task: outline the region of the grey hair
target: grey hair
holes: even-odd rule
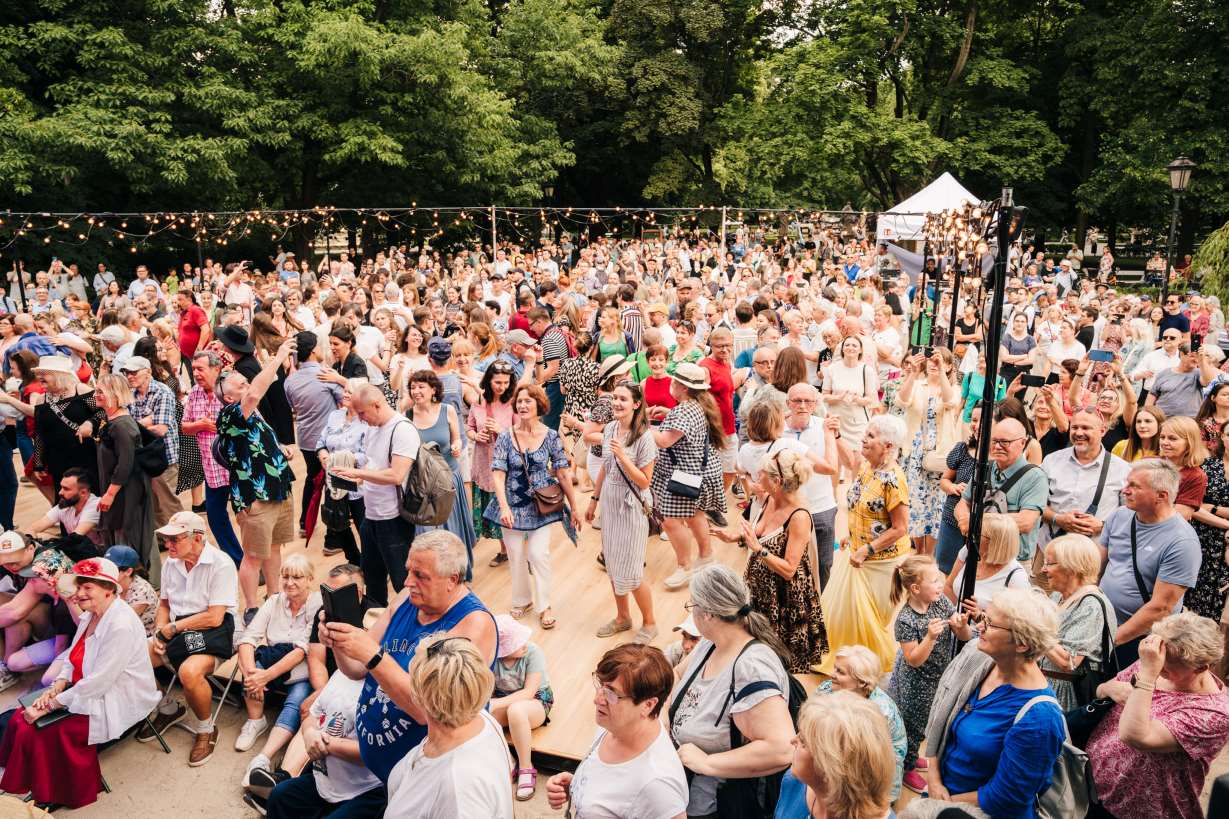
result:
[[[222,361],[220,357],[211,351],[206,350],[197,352],[193,355],[192,360],[205,359],[209,367],[214,368],[218,368],[222,366]]]
[[[878,415],[871,418],[868,424],[868,428],[874,431],[880,440],[892,446],[898,454],[904,445],[907,433],[904,423],[900,418],[892,415]]]
[[[1152,625],[1151,634],[1161,637],[1166,644],[1167,656],[1190,668],[1199,669],[1214,665],[1222,658],[1224,651],[1220,629],[1213,620],[1185,610],[1167,617]]]
[[[1177,495],[1180,483],[1180,473],[1174,465],[1166,460],[1158,458],[1150,458],[1135,462],[1132,471],[1142,471],[1146,473],[1145,479],[1150,487],[1157,492],[1165,492],[1170,503],[1173,503]]]
[[[364,377],[351,377],[346,379],[346,388],[351,391],[352,395],[358,392],[359,389],[364,386],[370,384],[369,378]]]
[[[765,616],[751,608],[752,602],[750,590],[740,575],[724,564],[709,564],[692,575],[689,588],[692,599],[697,609],[726,623],[741,623],[751,636],[768,645],[783,659],[789,658],[790,654]]]
[[[464,544],[456,535],[444,530],[433,530],[417,536],[411,544],[410,553],[427,551],[436,554],[436,572],[443,576],[456,575],[459,582],[463,580],[469,565],[469,558]]]

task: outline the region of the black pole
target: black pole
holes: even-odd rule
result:
[[[1004,188],[1000,202],[996,235],[997,245],[992,284],[990,317],[986,342],[986,365],[975,469],[971,492],[972,504],[966,541],[967,555],[960,591],[961,600],[972,596],[975,585],[986,490],[989,478],[991,433],[996,395],[999,364],[999,352],[1003,329],[1002,322],[1009,242],[1015,232],[1016,236],[1023,217],[1022,209],[1013,208],[1011,188]]]
[[[957,258],[954,263],[952,295],[952,300],[947,332],[946,346],[950,350],[954,350],[954,336],[957,319],[959,295],[962,282],[962,277],[963,269]]]
[[[1180,207],[1181,193],[1175,192],[1168,240],[1166,266],[1162,274],[1162,283],[1160,300],[1161,306],[1165,304],[1168,295],[1170,280],[1170,272],[1173,266],[1174,248],[1176,243],[1178,222],[1180,213]]]
[[[916,311],[914,305],[910,305],[909,314],[909,338],[908,345],[913,346],[920,346],[920,323],[918,327],[919,331],[916,339],[914,332],[915,323],[920,322],[924,317],[926,300],[927,266],[930,255],[930,241],[928,235],[924,238],[923,253],[923,266],[921,271],[920,286],[915,293],[914,303],[918,305]],[[919,322],[915,322],[915,311],[916,313]]]

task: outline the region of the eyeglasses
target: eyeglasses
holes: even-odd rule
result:
[[[695,601],[689,601],[684,604],[684,609],[690,613],[699,606]]]
[[[801,406],[816,405],[818,402],[812,399],[787,399],[787,403],[791,405],[797,405]]]
[[[427,648],[426,655],[427,659],[433,659],[442,651],[444,646],[448,643],[459,640],[469,642],[469,638],[458,636],[453,637],[448,637],[430,645]]]
[[[976,625],[983,630],[992,628],[996,628],[1010,632],[1013,630],[1009,627],[1006,627],[994,624],[988,615],[983,614],[976,620]]]
[[[617,704],[619,700],[628,698],[628,696],[619,694],[608,685],[602,682],[595,672],[592,676],[592,681],[596,692],[600,694],[605,702],[609,705]]]
[[[1180,336],[1174,335],[1163,335],[1161,340],[1172,341],[1179,340]]]
[[[1005,449],[1015,442],[1026,440],[1024,436],[1020,437],[1008,439],[996,438],[991,438],[991,446]]]

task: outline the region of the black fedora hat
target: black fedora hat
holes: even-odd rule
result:
[[[219,341],[229,349],[242,354],[248,354],[254,352],[254,345],[250,339],[247,330],[233,325],[226,325],[218,329],[216,336]]]

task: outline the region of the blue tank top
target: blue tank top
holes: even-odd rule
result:
[[[451,452],[451,434],[448,422],[448,403],[441,403],[435,424],[425,429],[416,427],[422,443],[437,443],[440,453],[454,472],[458,472],[458,465]]]
[[[393,702],[369,673],[364,682],[356,711],[357,738],[363,763],[382,781],[387,782],[394,765],[427,736],[427,726],[418,723]],[[425,625],[418,622],[418,608],[407,601],[393,614],[382,640],[382,649],[406,670],[420,640],[431,634],[449,631],[473,611],[490,612],[477,596],[471,592],[452,606],[439,620]]]

